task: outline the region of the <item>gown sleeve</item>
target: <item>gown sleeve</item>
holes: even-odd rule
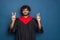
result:
[[[17,29],[18,19],[16,19],[14,25],[13,29],[10,29],[10,25],[12,24],[10,23],[9,28],[8,28],[8,33],[13,33],[16,32]],[[12,22],[12,21],[11,22]]]
[[[43,26],[41,24],[41,29],[38,28],[38,23],[36,19],[34,18],[33,17],[34,21],[34,27],[36,32],[43,33]]]

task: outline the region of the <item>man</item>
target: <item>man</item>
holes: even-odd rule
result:
[[[35,40],[35,36],[36,32],[38,32],[42,33],[43,32],[43,28],[40,21],[40,16],[37,16],[36,19],[31,17],[32,16],[29,16],[31,9],[28,5],[24,5],[22,6],[20,12],[21,10],[21,16],[18,18],[16,18],[16,14],[13,15],[12,13],[12,20],[11,24],[9,28],[9,33],[13,33],[12,32],[16,33],[16,40]]]

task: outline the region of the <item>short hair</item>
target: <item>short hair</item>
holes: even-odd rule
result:
[[[20,9],[21,14],[23,10],[27,8],[30,13],[31,9],[30,6],[26,5],[23,5]]]

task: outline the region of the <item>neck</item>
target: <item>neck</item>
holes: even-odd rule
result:
[[[28,16],[23,16],[26,18],[30,15],[26,15]]]

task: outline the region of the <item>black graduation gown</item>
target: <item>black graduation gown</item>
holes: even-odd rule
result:
[[[16,40],[37,40],[35,39],[36,35],[36,32],[38,32],[42,33],[43,31],[43,26],[40,30],[38,27],[38,24],[35,18],[32,19],[29,23],[25,24],[17,18],[16,19],[16,20],[14,24],[14,28],[12,29],[9,28],[9,33],[15,33],[16,35]]]

